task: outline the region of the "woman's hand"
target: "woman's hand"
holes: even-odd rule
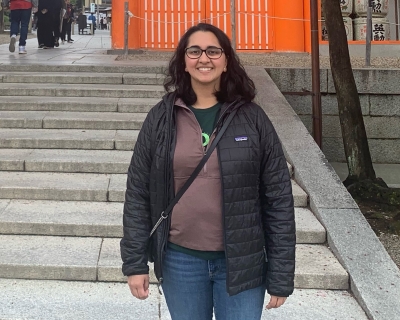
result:
[[[133,275],[128,277],[128,284],[131,292],[133,296],[141,300],[145,300],[148,297],[149,293],[149,277],[148,273],[143,275]]]
[[[41,10],[42,14],[46,14],[48,10],[47,9],[43,9]]]
[[[266,309],[278,308],[284,304],[287,298],[285,297],[271,296],[270,300],[267,306],[266,305]]]

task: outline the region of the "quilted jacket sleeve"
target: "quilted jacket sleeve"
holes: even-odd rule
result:
[[[296,236],[295,231],[294,208],[294,204],[290,177],[282,147],[276,132],[266,114],[261,109],[257,118],[260,133],[262,156],[261,161],[260,194],[262,210],[262,218],[265,235],[266,247],[268,263],[267,264],[267,290],[270,295],[286,297],[293,293],[294,287],[295,253]]]
[[[124,207],[123,220],[123,237],[120,244],[121,250],[121,255],[123,262],[122,271],[125,276],[140,274],[147,274],[149,271],[146,249],[151,228],[150,203],[150,193],[149,189],[151,164],[152,160],[151,153],[151,132],[153,127],[154,115],[154,107],[149,113],[145,120],[137,140],[134,151],[128,171],[127,184]]]

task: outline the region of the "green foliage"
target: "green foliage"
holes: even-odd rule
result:
[[[82,8],[83,4],[83,1],[81,0],[72,0],[70,1],[73,6],[74,4],[76,8]]]
[[[10,11],[8,10],[6,11],[4,11],[4,13],[3,20],[5,24],[8,24],[10,21],[9,17],[10,13]]]

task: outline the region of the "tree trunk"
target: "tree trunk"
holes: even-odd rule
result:
[[[331,70],[336,91],[342,135],[346,159],[349,171],[349,175],[345,181],[345,185],[364,180],[375,180],[376,176],[373,167],[364,124],[360,102],[351,66],[348,46],[346,34],[340,6],[340,0],[322,0],[322,4],[329,41],[329,50]]]

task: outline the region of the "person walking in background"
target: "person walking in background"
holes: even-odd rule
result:
[[[7,8],[9,7],[11,11],[10,14],[10,19],[11,23],[10,30],[10,37],[9,52],[15,52],[16,37],[20,33],[19,42],[19,54],[26,54],[26,42],[28,34],[28,28],[31,17],[31,12],[36,12],[38,7],[38,0],[3,0],[3,7]]]
[[[62,43],[63,45],[66,40],[66,35],[68,43],[72,43],[73,41],[71,37],[71,26],[74,19],[74,10],[71,4],[70,5],[70,0],[65,0],[66,7],[66,11],[64,16],[63,18],[63,22],[61,36]]]
[[[81,10],[77,18],[78,24],[78,34],[84,34],[84,31],[87,27],[87,21],[86,14],[85,16]]]
[[[128,277],[128,285],[133,296],[142,300],[149,296],[149,261],[153,261],[155,274],[162,288],[172,320],[211,320],[215,311],[215,320],[260,320],[264,304],[265,290],[271,295],[267,309],[280,307],[294,291],[295,251],[296,237],[291,180],[282,147],[274,127],[262,108],[252,101],[255,97],[255,86],[240,63],[228,37],[223,31],[210,24],[201,23],[190,28],[180,40],[168,68],[164,88],[168,92],[158,104],[152,108],[143,124],[136,143],[128,171],[123,218],[123,237],[120,242],[123,274]]]
[[[32,24],[32,30],[35,31],[37,30],[38,13],[37,11],[36,11],[34,14]]]
[[[38,13],[38,29],[37,33],[39,48],[47,49],[57,47],[59,46],[60,28],[60,12],[63,7],[64,0],[39,0]]]
[[[95,34],[96,26],[96,18],[92,12],[91,14],[88,18],[88,20],[92,21],[92,22],[93,28],[92,26],[93,31],[93,35]]]
[[[107,30],[110,30],[111,22],[111,17],[108,16],[107,19]]]

